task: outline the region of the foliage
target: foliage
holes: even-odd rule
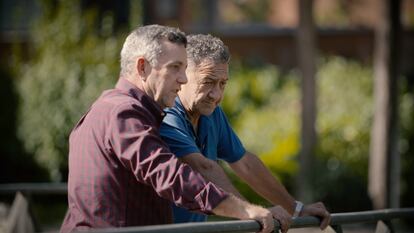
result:
[[[298,80],[293,73],[285,74],[281,74],[277,68],[271,65],[257,66],[248,66],[234,61],[231,67],[229,82],[225,92],[225,96],[222,103],[222,107],[229,117],[233,126],[247,149],[261,156],[261,158],[285,184],[289,189],[292,182],[290,181],[297,169],[297,165],[295,158],[299,147],[298,143],[299,109],[299,101]],[[268,203],[261,198],[231,173],[229,173],[233,182],[241,192],[247,199],[256,203],[264,204]]]
[[[323,200],[334,210],[341,211],[364,209],[370,208],[370,202],[366,191],[370,130],[373,111],[372,98],[373,75],[371,69],[356,62],[336,57],[330,57],[320,61],[317,76],[318,89],[317,104],[318,108],[317,127],[318,136],[317,157],[314,169],[314,199]],[[283,182],[287,187],[291,187],[294,176],[297,170],[296,156],[300,148],[299,133],[300,119],[300,98],[298,77],[293,70],[290,74],[281,74],[273,65],[267,65],[260,67],[250,67],[242,66],[237,62],[232,65],[231,75],[222,105],[224,109],[229,115],[233,126],[247,149],[260,155],[262,159]],[[237,182],[238,188],[242,190],[248,199],[265,203],[241,182]],[[402,109],[401,113],[402,119],[407,118],[408,111]],[[407,106],[406,100],[402,99],[401,106]],[[363,203],[357,205],[353,203]]]
[[[400,112],[405,113],[401,115],[400,123],[401,137],[399,143],[399,151],[401,154],[401,174],[403,178],[401,182],[401,189],[402,193],[401,200],[401,206],[406,207],[414,206],[414,199],[412,198],[414,195],[414,187],[412,182],[414,179],[414,136],[414,123],[413,119],[414,113],[414,87],[411,82],[411,90],[409,89],[410,85],[406,82],[402,82],[403,92],[401,99]],[[413,225],[412,221],[410,225]]]
[[[28,151],[34,154],[36,160],[50,171],[52,180],[61,180],[61,169],[67,168],[67,161],[66,156],[68,148],[68,136],[72,127],[102,90],[113,86],[118,74],[118,65],[117,60],[120,44],[118,38],[112,35],[111,15],[107,16],[98,24],[95,12],[92,10],[82,13],[77,2],[69,1],[59,1],[55,9],[46,3],[43,8],[44,14],[34,26],[31,35],[34,42],[34,56],[26,63],[22,62],[16,65],[19,78],[17,88],[20,95],[19,129],[18,133]]]
[[[367,174],[369,150],[370,130],[373,111],[373,100],[372,95],[373,77],[372,70],[357,63],[340,58],[332,58],[323,62],[318,73],[319,92],[318,103],[318,118],[317,127],[319,138],[317,154],[319,159],[316,165],[314,188],[316,198],[324,200],[333,210],[342,211],[360,210],[370,208],[370,202],[366,191],[367,183]],[[356,206],[352,203],[361,203]]]
[[[17,113],[17,109],[18,95],[13,83],[13,76],[10,70],[6,70],[5,67],[0,67],[0,109],[2,109],[0,116],[0,131],[3,132],[0,136],[0,183],[30,181],[44,181],[47,177],[47,170],[39,168],[32,156],[31,156],[22,149],[22,141],[17,138],[16,131],[17,123],[16,119]]]
[[[372,89],[373,83],[372,79],[373,75],[371,69],[364,67],[354,62],[350,62],[340,58],[334,58],[321,67],[318,73],[319,84],[318,115],[318,132],[320,136],[320,149],[323,154],[331,159],[336,159],[344,162],[354,168],[358,175],[363,175],[367,166],[365,162],[369,153],[368,150],[369,138],[373,109]]]
[[[291,174],[296,170],[296,163],[292,159],[298,150],[298,129],[299,121],[298,117],[299,103],[298,80],[292,74],[284,75],[280,74],[275,66],[253,67],[242,67],[239,63],[232,66],[231,76],[222,105],[225,111],[229,113],[231,119],[233,124],[246,147],[250,150],[261,155],[263,160],[270,166],[277,168],[281,168],[281,171]]]

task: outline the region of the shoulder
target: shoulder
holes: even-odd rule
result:
[[[223,124],[227,124],[227,118],[223,110],[220,106],[217,106],[215,110],[213,112],[209,117],[210,121],[213,121],[215,125],[221,126]]]
[[[97,101],[94,105],[99,109],[107,109],[108,113],[109,113],[112,120],[118,120],[137,119],[145,121],[154,121],[153,116],[148,108],[142,103],[137,99],[119,90],[115,89],[110,89],[112,90],[105,91]]]
[[[186,113],[182,111],[175,106],[174,107],[168,108],[163,111],[166,113],[166,114],[163,120],[163,123],[161,124],[171,125],[169,126],[177,127],[182,128],[180,127],[185,127],[186,117]]]
[[[213,115],[219,116],[221,117],[225,117],[225,114],[222,108],[220,107],[222,106],[217,106],[213,113]]]

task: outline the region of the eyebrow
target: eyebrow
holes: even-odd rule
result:
[[[204,77],[204,79],[208,79],[214,81],[228,81],[228,78],[222,79],[216,76],[215,76],[208,75]]]
[[[181,61],[177,61],[179,60],[175,61],[172,61],[167,64],[168,65],[173,65],[177,64],[181,65],[185,64]]]

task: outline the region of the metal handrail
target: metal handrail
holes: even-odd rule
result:
[[[233,220],[231,221],[209,222],[172,224],[136,227],[112,228],[91,230],[92,232],[109,233],[139,233],[143,232],[154,233],[188,233],[193,232],[193,233],[234,232],[256,232],[260,230],[260,226],[259,223],[253,220]],[[414,218],[414,208],[401,208],[399,209],[390,209],[343,213],[338,213],[332,214],[331,226],[337,226],[345,224],[367,222],[373,222],[381,220],[389,220],[399,218]],[[301,217],[294,219],[291,228],[317,227],[320,223],[320,219],[308,216],[306,217]],[[281,225],[275,220],[275,230],[279,230]]]
[[[159,233],[163,232],[170,233],[185,233],[190,232],[199,233],[222,232],[255,232],[260,230],[260,224],[254,220],[229,220],[231,221],[208,222],[187,223],[159,225],[136,227],[112,228],[90,230],[91,232],[114,233],[137,233],[146,232]],[[398,218],[414,218],[414,208],[400,208],[398,209],[388,209],[367,211],[343,213],[335,213],[331,215],[331,226],[336,227],[337,232],[341,232],[341,225],[346,224],[381,221],[387,221]],[[67,194],[67,183],[15,183],[13,184],[0,184],[0,194],[10,194],[20,192],[30,194]],[[312,216],[294,218],[290,228],[318,227],[320,223],[320,219]],[[279,223],[275,220],[275,231],[280,229]]]
[[[27,193],[32,194],[67,194],[67,183],[10,183],[8,184],[0,184],[0,194],[13,194],[17,192]]]

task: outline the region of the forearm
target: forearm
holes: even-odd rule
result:
[[[244,198],[233,185],[221,166],[215,161],[210,160],[199,154],[194,153],[186,156],[182,158],[182,161],[190,165],[193,169],[197,171],[207,180],[215,184],[220,187],[224,190],[235,195],[236,196],[244,200]]]
[[[251,205],[233,195],[229,195],[226,199],[222,201],[219,205],[215,207],[212,211],[214,214],[227,217],[231,217],[241,219],[248,219],[249,217],[247,210],[247,209]]]
[[[257,157],[249,152],[246,152],[245,156],[243,156],[242,160],[230,165],[237,175],[243,179],[252,189],[270,202],[274,205],[282,205],[291,215],[294,211],[295,203],[295,199],[291,196],[282,184],[280,183]]]
[[[240,199],[233,195],[230,195],[218,205],[213,209],[213,213],[217,215],[236,218],[244,220],[249,219],[253,219],[259,222],[262,228],[260,233],[274,232],[274,220],[270,211],[260,206],[254,205]],[[285,233],[287,232],[287,228],[281,232]]]
[[[252,219],[253,217],[253,213],[257,211],[264,210],[264,208],[260,206],[249,203],[246,201],[242,200],[235,196],[231,194],[212,210],[214,214],[222,216],[235,218],[244,220],[245,219]]]

